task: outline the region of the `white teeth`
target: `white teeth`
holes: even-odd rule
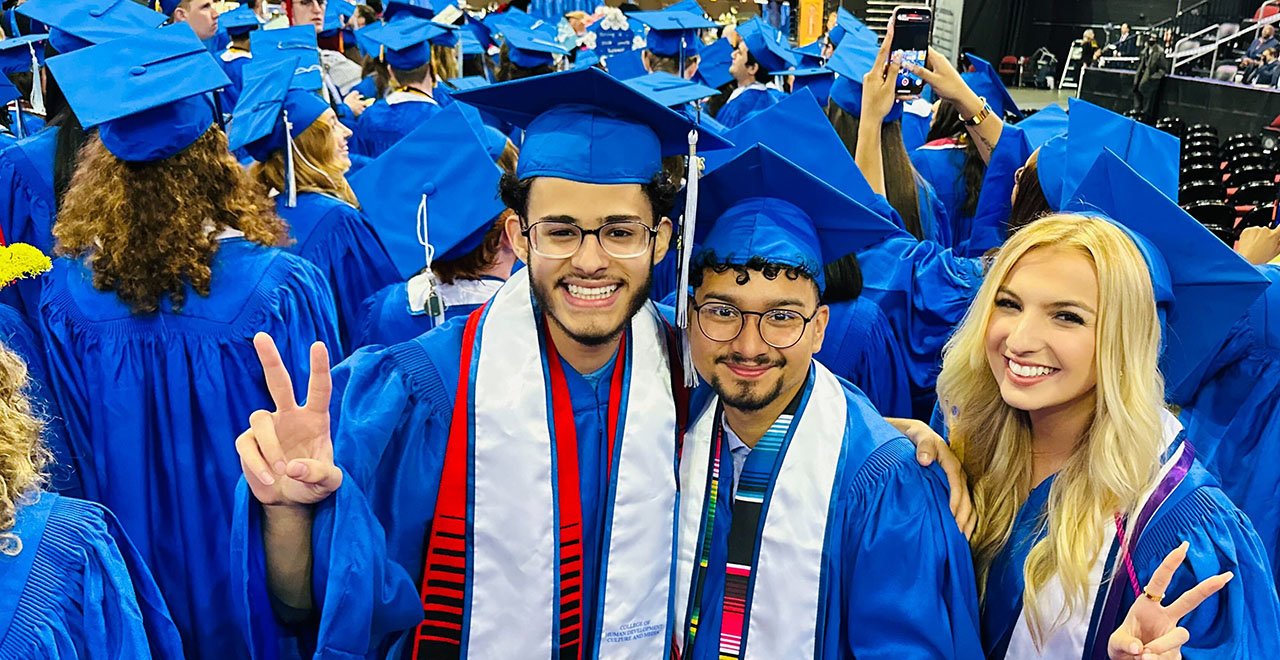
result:
[[[599,300],[607,298],[617,290],[618,286],[616,284],[598,287],[586,287],[569,284],[567,288],[570,294],[576,298],[587,300]]]
[[[1022,377],[1035,377],[1047,375],[1055,371],[1055,369],[1039,366],[1025,365],[1009,360],[1008,363],[1010,370],[1015,374]]]

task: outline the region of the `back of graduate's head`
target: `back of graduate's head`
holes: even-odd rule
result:
[[[683,59],[683,68],[681,65],[681,61],[678,55],[672,56],[663,56],[646,49],[643,54],[644,61],[646,68],[649,72],[665,72],[685,78],[692,78],[697,69],[700,59],[697,54],[689,55]]]
[[[437,259],[432,262],[431,269],[438,282],[448,284],[460,280],[477,280],[489,275],[505,277],[514,265],[515,256],[505,230],[506,220],[514,212],[508,208],[500,212],[485,232],[480,244],[469,252],[455,259]],[[505,140],[501,152],[495,160],[505,175],[514,176],[520,151],[509,139]],[[485,131],[492,131],[496,134],[496,130],[485,126]],[[506,273],[494,273],[505,269]]]
[[[1158,366],[1162,334],[1151,276],[1143,254],[1127,232],[1103,217],[1057,214],[1032,222],[1008,240],[1000,250],[966,316],[947,345],[938,382],[939,401],[948,423],[951,441],[971,478],[979,523],[971,539],[980,585],[985,585],[990,564],[1008,540],[1032,473],[1032,442],[1038,423],[1076,430],[1082,435],[1051,487],[1048,508],[1048,535],[1032,548],[1025,565],[1025,600],[1034,638],[1043,641],[1059,622],[1056,598],[1041,598],[1053,577],[1060,578],[1072,613],[1085,607],[1096,552],[1105,552],[1102,533],[1116,510],[1131,510],[1156,473],[1166,440],[1161,431],[1164,385]]]
[[[459,46],[447,46],[434,43],[431,47],[432,76],[436,82],[452,80],[460,76]]]
[[[508,44],[504,43],[500,46],[499,57],[499,64],[496,76],[497,81],[504,82],[520,80],[554,72],[556,70],[554,63],[541,63],[535,66],[522,66],[515,63],[510,54],[511,49]]]
[[[962,143],[965,157],[961,172],[964,182],[964,196],[960,205],[960,214],[965,217],[972,217],[976,211],[986,168],[981,155],[973,141],[968,136],[967,130],[955,105],[949,100],[939,100],[925,143],[948,138],[956,139]]]
[[[1008,223],[1008,234],[1013,235],[1032,222],[1052,211],[1043,189],[1039,173],[1038,162],[1041,151],[1037,149],[1030,156],[1024,165],[1015,172],[1015,185],[1012,195],[1010,216]]]
[[[356,197],[345,177],[345,173],[350,167],[347,142],[352,132],[338,120],[336,114],[329,109],[303,130],[293,141],[294,149],[294,170],[298,192],[316,192],[335,196],[352,205],[358,205]],[[275,150],[265,161],[255,162],[250,169],[251,175],[269,189],[286,191],[285,171],[286,167],[284,148]]]
[[[249,176],[229,152],[226,135],[215,125],[178,153],[160,160],[136,162],[122,160],[105,147],[99,133],[88,137],[53,231],[57,255],[84,259],[92,271],[96,289],[114,292],[138,314],[154,312],[166,296],[177,309],[184,301],[188,284],[200,295],[210,294],[212,259],[219,246],[215,236],[227,229],[240,230],[247,240],[264,245],[278,245],[287,238],[287,227],[277,216],[263,186]]]
[[[42,441],[44,423],[30,398],[30,382],[26,362],[16,353],[0,342],[0,555],[16,556],[22,549],[22,540],[12,533],[16,520],[17,509],[28,498],[34,498],[37,492],[48,483],[47,468],[53,465],[53,457]]]
[[[886,198],[903,219],[907,231],[917,238],[923,238],[917,183],[917,175],[904,144],[900,119],[883,122],[881,129],[881,146]],[[848,111],[832,99],[827,105],[827,114],[837,134],[851,155],[856,156],[860,117]]]

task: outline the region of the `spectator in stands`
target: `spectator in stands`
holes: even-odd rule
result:
[[[1275,36],[1275,27],[1271,24],[1267,24],[1260,29],[1258,37],[1253,41],[1240,61],[1240,70],[1244,72],[1244,77],[1247,83],[1253,71],[1263,63],[1262,54],[1266,49],[1280,47],[1280,43]]]
[[[1277,79],[1280,75],[1280,62],[1277,58],[1277,47],[1263,50],[1259,65],[1255,67],[1245,76],[1244,81],[1247,84],[1272,87],[1276,86]]]
[[[1097,60],[1101,54],[1101,49],[1097,42],[1094,30],[1090,29],[1086,29],[1083,34],[1080,43],[1082,47],[1082,62],[1087,65]]]
[[[1169,74],[1170,66],[1165,51],[1165,46],[1153,33],[1149,36],[1147,46],[1141,58],[1135,78],[1134,95],[1134,109],[1140,113],[1139,120],[1148,123],[1154,122],[1160,84],[1165,75]]]
[[[1138,42],[1128,23],[1123,23],[1120,28],[1120,35],[1114,46],[1117,56],[1124,57],[1135,57],[1138,52]]]

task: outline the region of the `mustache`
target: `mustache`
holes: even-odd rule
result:
[[[719,364],[734,365],[750,367],[766,367],[771,366],[784,367],[787,363],[785,358],[772,359],[766,355],[762,355],[754,357],[749,357],[736,353],[730,353],[730,354],[716,358],[715,363]]]

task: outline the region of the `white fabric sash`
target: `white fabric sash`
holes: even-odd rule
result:
[[[472,659],[551,658],[558,643],[559,608],[555,479],[543,361],[527,275],[524,269],[512,276],[493,299],[481,327],[474,385],[474,494],[473,573],[466,655]],[[664,326],[651,302],[632,319],[629,351],[635,358],[614,471],[616,490],[603,527],[608,535],[600,578],[605,586],[597,644],[599,659],[662,659],[668,638],[670,567],[676,504],[674,474],[676,422]],[[596,631],[585,630],[584,645]],[[584,611],[600,604],[583,602]]]
[[[825,539],[834,484],[846,435],[848,411],[845,392],[835,377],[822,365],[814,361],[813,388],[808,401],[794,423],[793,437],[780,466],[767,507],[753,580],[745,650],[740,655],[744,660],[811,659],[815,654]],[[676,621],[687,621],[690,594],[696,574],[697,553],[704,514],[707,474],[714,438],[716,401],[714,397],[687,433],[680,473],[682,488],[677,557]],[[721,484],[731,483],[731,458],[722,457]],[[721,488],[718,497],[730,496],[727,488]]]
[[[395,105],[408,102],[417,102],[428,103],[434,105],[439,105],[433,98],[417,92],[403,91],[394,91],[385,97],[388,105]]]
[[[251,58],[252,53],[240,50],[227,49],[221,53],[220,58],[223,62],[231,62],[238,59]]]
[[[445,308],[467,305],[480,305],[491,299],[502,286],[505,281],[494,279],[466,280],[460,279],[448,284],[437,284],[435,290]],[[410,310],[416,314],[423,314],[431,291],[430,279],[425,271],[410,278],[407,282],[407,300]]]
[[[1021,614],[1012,634],[1005,660],[1082,658],[1090,631],[1091,620],[1109,557],[1109,551],[1116,538],[1115,522],[1109,519],[1105,525],[1103,541],[1098,557],[1091,569],[1085,606],[1077,611],[1052,633],[1041,652],[1037,650],[1031,636],[1026,611]],[[1141,512],[1157,488],[1178,461],[1185,449],[1185,444],[1180,444],[1177,449],[1163,464],[1156,478],[1141,498],[1135,512]],[[1175,416],[1162,409],[1162,423],[1165,446],[1171,445],[1184,428]],[[1065,593],[1058,577],[1054,576],[1045,586],[1042,603],[1065,603]],[[1126,526],[1126,536],[1132,549],[1137,540],[1130,537],[1138,515],[1131,515]],[[1127,571],[1121,567],[1113,571],[1114,579],[1128,580]],[[1059,608],[1057,615],[1062,616]]]

